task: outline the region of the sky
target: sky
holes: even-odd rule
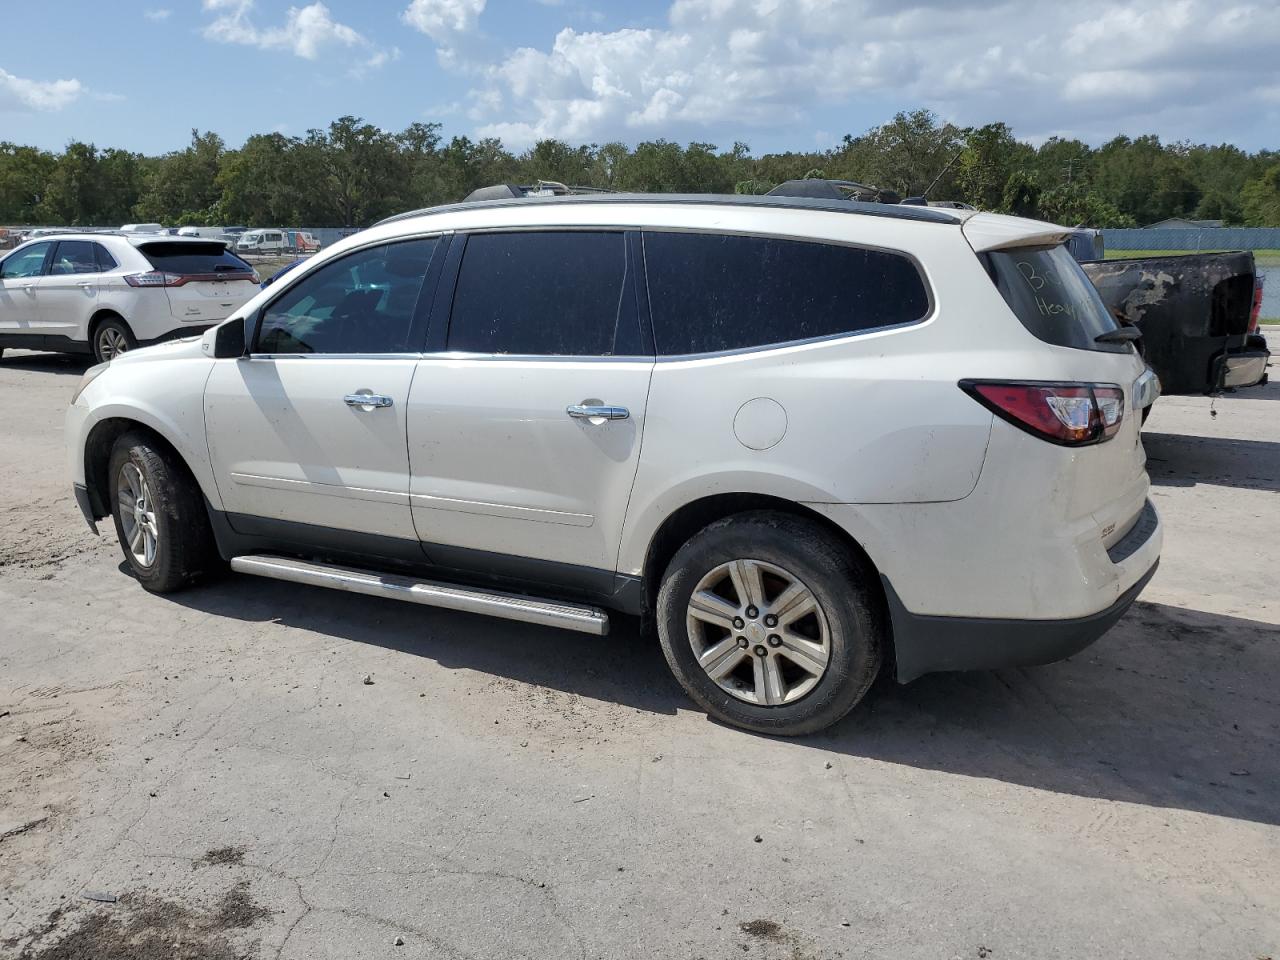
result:
[[[919,106],[963,127],[1005,120],[1019,137],[1036,143],[1056,134],[1098,144],[1118,134],[1239,145],[1249,150],[1280,148],[1280,0],[1236,3],[1231,0],[1016,0],[345,0],[149,0],[67,1],[0,5],[0,138],[57,150],[73,139],[154,154],[184,147],[193,128],[217,131],[233,147],[250,134],[275,131],[297,136],[347,113],[397,131],[416,121],[441,123],[447,136],[497,136],[515,150],[551,136],[576,144],[657,139],[710,142],[724,149],[741,140],[757,152],[822,149]]]

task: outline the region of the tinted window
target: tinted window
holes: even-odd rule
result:
[[[1064,246],[1023,248],[987,254],[993,277],[999,290],[1012,311],[1030,332],[1043,341],[1060,346],[1115,352],[1129,352],[1128,344],[1099,344],[1094,341],[1098,335],[1118,329],[1118,323],[1108,312],[1096,289]]]
[[[878,251],[814,242],[708,234],[647,232],[643,241],[657,351],[668,356],[748,348],[840,334],[921,320],[929,310],[928,296],[918,270],[905,256]]]
[[[177,274],[188,275],[211,274],[225,272],[252,272],[252,266],[228,251],[222,242],[159,242],[142,244],[139,249],[156,270]]]
[[[449,350],[484,353],[554,356],[600,356],[639,353],[635,306],[628,275],[626,240],[622,233],[581,231],[473,235],[468,239],[455,291],[448,338]]]
[[[99,272],[105,272],[116,269],[118,264],[114,257],[100,244],[94,244]]]
[[[7,279],[36,276],[40,274],[42,269],[44,260],[53,242],[41,242],[33,245],[11,255],[0,265],[0,278]]]
[[[271,353],[392,353],[419,349],[419,344],[407,344],[421,287],[437,241],[431,238],[372,247],[349,255],[329,263],[301,279],[266,307],[255,351]]]
[[[905,256],[826,243],[699,233],[644,233],[645,268],[649,276],[649,300],[659,352],[669,356],[684,353],[706,353],[822,337],[919,320],[928,312],[930,303],[918,270]]]
[[[98,245],[89,241],[59,241],[49,271],[50,275],[90,274],[99,272],[96,250]]]

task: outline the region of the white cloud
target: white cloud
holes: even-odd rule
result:
[[[336,47],[370,46],[369,41],[353,28],[333,20],[327,6],[321,2],[315,2],[303,7],[289,7],[284,26],[258,29],[250,20],[255,0],[204,0],[204,10],[218,14],[202,31],[205,38],[219,42],[249,45],[269,50],[280,49],[287,50],[304,59],[315,60],[326,47]]]
[[[474,31],[486,6],[486,0],[412,0],[402,15],[404,22],[435,40],[439,44],[450,44],[458,35]]]
[[[40,81],[19,77],[0,69],[0,111],[26,110],[47,111],[60,110],[77,100],[86,90],[78,79],[62,79],[50,81]]]
[[[143,14],[145,19],[155,22],[162,22],[168,20],[172,14],[172,10],[165,8],[158,8],[145,10]]]
[[[1179,130],[1225,103],[1237,104],[1241,122],[1247,122],[1248,101],[1280,85],[1275,49],[1280,45],[1280,18],[1268,0],[1137,0],[1119,5],[1110,0],[861,0],[673,0],[664,26],[603,32],[562,28],[549,48],[521,47],[494,64],[461,63],[484,78],[469,97],[480,135],[501,135],[517,148],[548,135],[577,141],[750,134],[752,129],[770,132],[816,125],[817,113],[860,104],[928,105],[961,124],[1007,120],[1025,137],[1060,131],[1095,139],[1124,130]],[[473,30],[484,0],[414,0],[404,18],[446,47],[457,33]]]

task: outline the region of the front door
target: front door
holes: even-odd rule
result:
[[[438,239],[424,238],[363,248],[281,284],[284,288],[263,310],[247,358],[218,360],[206,386],[205,413],[211,457],[220,494],[231,525],[238,531],[375,552],[384,544],[388,553],[421,553],[410,518],[406,417],[410,389],[425,328],[417,306]]]
[[[33,244],[10,254],[0,265],[0,335],[35,335],[40,333],[38,326],[39,316],[37,294],[37,286],[47,257],[53,246],[53,242],[46,241]]]
[[[39,320],[40,331],[46,335],[73,338],[82,330],[87,332],[88,322],[96,306],[99,294],[99,274],[103,269],[99,262],[100,245],[91,241],[67,240],[58,242],[46,274],[38,282]]]
[[[456,280],[446,342],[420,362],[410,397],[408,435],[412,477],[410,495],[416,529],[434,563],[449,567],[562,584],[584,576],[595,586],[612,583],[623,522],[637,467],[653,360],[642,336],[628,238],[619,231],[541,231],[473,234],[467,239]]]

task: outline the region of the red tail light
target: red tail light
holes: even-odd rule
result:
[[[226,271],[204,274],[179,274],[162,271],[153,271],[127,275],[123,278],[130,285],[136,287],[179,287],[191,282],[204,281],[224,281],[249,280],[256,284],[259,280],[256,271]]]
[[[1259,320],[1263,298],[1264,276],[1260,274],[1256,274],[1253,297],[1250,313],[1250,317],[1248,329],[1248,333],[1257,333],[1259,328]]]
[[[1124,410],[1124,394],[1121,388],[1111,384],[1022,381],[991,381],[961,380],[959,387],[1002,419],[1039,438],[1064,446],[1080,446],[1104,442],[1119,432]]]

